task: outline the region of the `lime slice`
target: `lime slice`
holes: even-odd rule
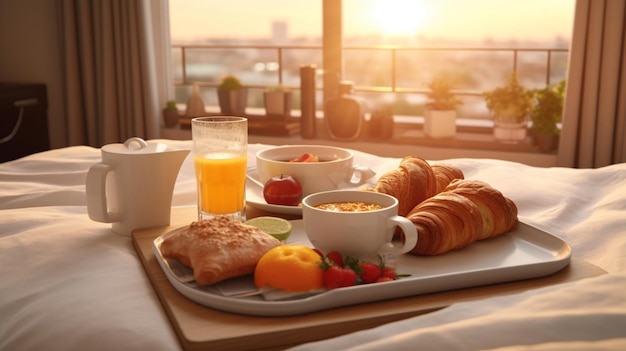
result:
[[[264,216],[262,217],[257,217],[246,221],[245,224],[257,227],[262,231],[272,236],[281,241],[285,241],[290,236],[292,229],[292,224],[288,221],[284,219],[276,217]]]

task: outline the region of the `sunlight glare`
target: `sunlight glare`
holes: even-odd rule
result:
[[[428,17],[428,9],[424,1],[418,0],[373,0],[370,10],[370,17],[374,26],[380,30],[383,34],[392,35],[407,35],[414,34],[423,27],[425,21]]]

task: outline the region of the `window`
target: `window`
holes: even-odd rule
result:
[[[181,103],[185,102],[190,91],[189,84],[198,81],[208,83],[202,90],[202,95],[206,105],[218,105],[214,85],[226,74],[236,74],[246,86],[252,87],[248,99],[248,106],[258,108],[262,107],[262,91],[265,86],[280,84],[297,87],[299,83],[299,69],[301,64],[314,64],[321,68],[322,9],[319,0],[311,1],[271,0],[264,1],[236,0],[232,1],[214,0],[170,0],[170,21],[172,44],[172,54],[176,87],[176,100]],[[279,63],[282,67],[279,71]]]
[[[425,89],[435,75],[454,77],[456,90],[466,93],[460,97],[465,101],[459,108],[459,115],[465,118],[490,118],[480,92],[492,89],[504,83],[514,68],[523,84],[529,88],[540,88],[547,84],[555,84],[565,78],[570,37],[572,28],[575,0],[530,1],[450,0],[432,1],[398,0],[344,0],[344,47],[380,46],[399,47],[394,51],[353,49],[344,51],[344,78],[355,82],[356,86],[376,86],[380,90],[405,91],[405,94],[377,94],[368,98],[394,101],[396,114],[422,115],[426,95],[412,93]]]
[[[423,116],[427,83],[436,75],[455,76],[455,91],[465,103],[459,107],[459,116],[464,119],[490,120],[481,92],[502,85],[514,69],[527,88],[540,88],[548,84],[556,84],[566,76],[568,51],[572,28],[575,0],[524,0],[512,1],[473,0],[342,0],[342,79],[354,82],[357,93],[369,100],[392,104],[396,115]],[[268,85],[282,83],[298,87],[299,81],[300,64],[313,64],[322,69],[323,21],[323,0],[298,1],[280,0],[257,1],[251,0],[218,1],[214,0],[170,0],[171,26],[178,101],[185,102],[191,81],[205,81],[205,104],[217,106],[214,88],[220,76],[233,72],[241,77],[244,84],[257,90],[257,94],[249,98],[248,107],[262,107],[262,88]]]

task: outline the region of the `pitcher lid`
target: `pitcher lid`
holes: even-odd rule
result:
[[[161,143],[148,143],[141,138],[137,137],[133,137],[128,139],[124,143],[108,144],[103,146],[102,150],[109,153],[124,154],[146,154],[157,153],[167,151],[173,151],[168,149],[167,144]]]

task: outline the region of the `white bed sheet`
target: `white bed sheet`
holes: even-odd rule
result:
[[[48,151],[0,165],[0,350],[63,350],[78,349],[171,350],[181,348],[144,271],[129,238],[113,234],[109,225],[92,221],[87,217],[84,183],[88,168],[101,159],[99,149],[81,146]],[[626,163],[595,169],[538,168],[500,160],[482,159],[453,159],[444,161],[460,167],[467,178],[485,180],[518,204],[520,219],[558,236],[572,245],[574,257],[587,261],[607,271],[605,275],[576,282],[531,290],[524,293],[456,304],[440,311],[331,339],[299,346],[299,350],[449,349],[599,349],[614,350],[626,348],[626,243]],[[195,205],[196,199],[192,160],[188,156],[181,169],[174,192],[173,206]],[[374,168],[379,174],[397,166],[399,159],[384,158],[357,152],[356,163]],[[160,140],[175,148],[190,148],[190,141]],[[268,145],[250,145],[249,166],[254,164],[253,153]],[[429,155],[415,155],[427,159]]]

